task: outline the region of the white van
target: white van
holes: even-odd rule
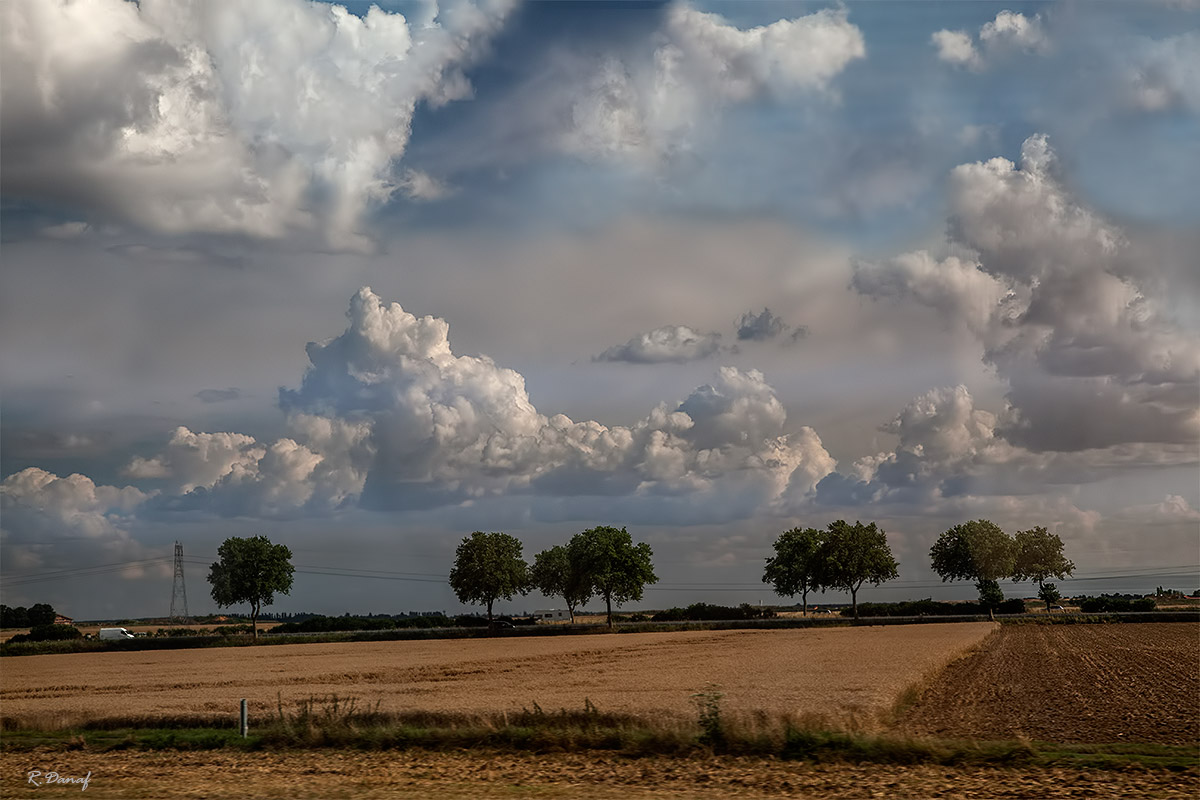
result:
[[[98,635],[99,640],[109,640],[132,639],[136,637],[124,628],[118,627],[116,628],[101,628]]]

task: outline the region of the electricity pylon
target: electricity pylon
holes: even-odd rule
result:
[[[174,571],[173,592],[170,610],[170,620],[177,622],[185,622],[189,621],[185,582],[183,567],[183,545],[177,541],[175,545],[174,556]]]

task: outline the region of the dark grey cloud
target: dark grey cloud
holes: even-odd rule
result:
[[[195,397],[205,403],[216,403],[238,399],[242,393],[238,388],[231,387],[224,389],[203,389],[196,393]]]
[[[764,306],[762,312],[757,313],[750,311],[743,313],[738,319],[736,325],[736,333],[738,341],[765,341],[776,337],[787,331],[790,326]]]

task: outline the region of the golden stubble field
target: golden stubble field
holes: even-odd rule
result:
[[[722,708],[728,712],[809,715],[833,724],[871,727],[903,691],[981,641],[995,627],[990,622],[902,626],[756,631],[709,631],[483,639],[307,644],[164,651],[94,653],[4,658],[0,678],[0,714],[7,720],[56,726],[105,717],[196,715],[227,720],[234,717],[240,698],[248,699],[252,716],[274,715],[280,697],[286,709],[314,697],[334,695],[386,711],[414,710],[489,713],[541,706],[544,710],[582,709],[586,698],[600,710],[648,716],[696,717],[692,695],[715,683],[723,694]]]

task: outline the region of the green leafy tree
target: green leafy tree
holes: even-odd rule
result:
[[[819,582],[823,588],[844,590],[851,594],[854,618],[858,619],[857,592],[863,583],[869,582],[877,586],[886,581],[896,578],[898,574],[898,565],[887,542],[885,533],[873,523],[864,526],[860,521],[851,526],[842,519],[829,524],[820,553]]]
[[[522,557],[522,543],[513,536],[499,532],[486,533],[478,531],[463,539],[456,551],[455,561],[449,576],[449,582],[460,602],[486,605],[489,629],[493,624],[493,603],[499,599],[511,600],[518,593],[524,595],[532,588],[528,566]]]
[[[28,610],[28,617],[29,625],[33,627],[53,625],[57,617],[57,613],[51,605],[44,603],[39,603],[31,606]]]
[[[767,559],[762,581],[772,586],[775,592],[781,596],[793,597],[799,593],[802,598],[803,613],[807,616],[807,595],[810,590],[816,591],[821,588],[820,569],[823,562],[822,549],[826,533],[814,528],[801,529],[795,528],[781,534],[774,543],[775,555]]]
[[[581,564],[573,562],[568,546],[558,545],[537,554],[531,570],[531,579],[535,588],[548,597],[562,596],[567,606],[573,623],[576,609],[584,604],[592,597],[593,589]]]
[[[1015,564],[1016,548],[1013,538],[988,520],[976,520],[957,525],[944,532],[933,545],[930,552],[932,568],[944,581],[974,579],[981,604],[988,608],[990,618],[994,619],[994,609],[1004,599],[997,581],[1012,576]]]
[[[273,604],[275,593],[289,594],[293,583],[294,568],[291,563],[292,554],[289,548],[281,544],[274,544],[266,537],[261,535],[249,538],[232,537],[224,541],[218,549],[219,561],[212,564],[208,576],[212,597],[220,608],[245,603],[250,604],[254,639],[258,638],[257,620],[262,607]]]
[[[608,627],[613,628],[612,609],[614,602],[619,606],[625,602],[642,599],[645,585],[657,582],[652,563],[652,550],[647,543],[634,544],[625,528],[618,529],[607,526],[599,526],[576,534],[567,545],[570,560],[580,566],[585,581],[596,596],[605,598]]]
[[[1065,578],[1073,572],[1074,564],[1064,556],[1064,544],[1058,535],[1049,533],[1044,527],[1037,526],[1026,531],[1018,531],[1015,536],[1015,561],[1012,578],[1013,582],[1030,581],[1037,581],[1039,588],[1038,597],[1045,602],[1048,612],[1052,603],[1061,598],[1054,583],[1045,583],[1049,577]]]

